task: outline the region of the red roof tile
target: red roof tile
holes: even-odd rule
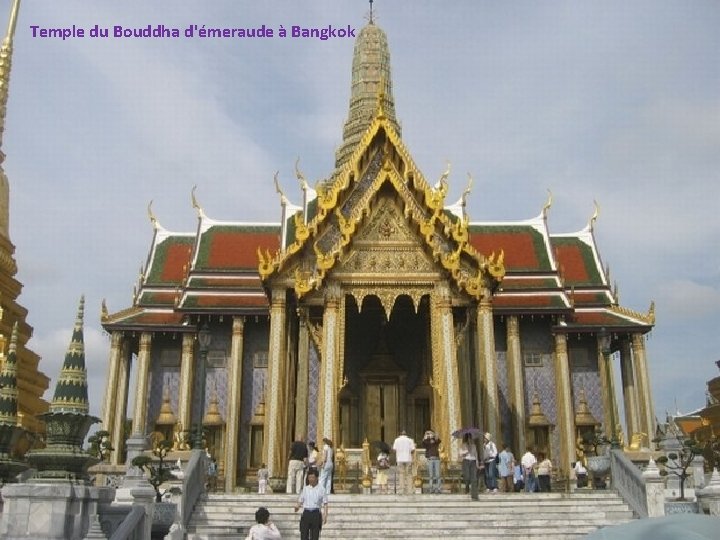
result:
[[[547,253],[547,249],[544,238],[537,230],[529,226],[493,226],[492,225],[470,225],[470,244],[482,254],[488,256],[493,252],[497,253],[504,250],[504,263],[508,272],[524,270],[523,271],[551,270]]]
[[[258,246],[263,252],[267,249],[273,254],[279,247],[279,227],[269,226],[260,226],[252,227],[246,226],[221,225],[211,227],[202,234],[195,268],[218,270],[241,269],[257,269],[258,263],[257,252]]]

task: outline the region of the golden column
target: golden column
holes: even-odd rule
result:
[[[633,364],[630,341],[625,338],[621,344],[621,360],[620,358],[626,425],[628,437],[624,440],[630,441],[633,433],[639,432],[638,396]]]
[[[337,439],[336,434],[338,417],[337,410],[338,405],[337,394],[338,342],[343,337],[338,335],[340,304],[342,300],[342,293],[340,285],[336,283],[329,283],[326,288],[323,321],[323,350],[321,355],[322,361],[320,369],[319,382],[317,424],[317,440],[327,437],[333,440]]]
[[[514,420],[514,449],[516,455],[520,457],[526,448],[526,416],[524,400],[524,385],[520,334],[518,317],[514,315],[506,316],[507,352],[507,358],[508,380],[511,414]]]
[[[436,315],[432,322],[437,325],[437,329],[433,329],[433,336],[437,342],[433,347],[433,352],[439,367],[439,391],[442,410],[442,421],[437,425],[441,428],[439,434],[441,439],[448,442],[452,440],[452,432],[461,427],[461,409],[456,350],[455,334],[450,294],[447,283],[441,282],[436,285],[434,293],[431,298],[434,302],[432,308]],[[453,461],[457,459],[457,445],[449,445],[451,457]]]
[[[491,295],[490,291],[485,289],[478,306],[477,325],[477,331],[478,341],[476,357],[477,372],[480,379],[478,383],[480,392],[478,396],[482,398],[478,404],[481,409],[478,413],[478,418],[484,418],[484,430],[490,433],[498,440],[500,432],[499,403],[497,385],[497,368],[496,363],[494,329]]]
[[[569,362],[567,347],[567,335],[558,333],[555,337],[555,352],[554,356],[555,362],[556,393],[557,405],[557,422],[559,430],[560,442],[559,470],[563,476],[567,476],[570,468],[570,463],[575,460],[575,442],[573,405],[572,401]]]
[[[230,363],[228,371],[228,388],[229,396],[226,404],[227,408],[226,414],[225,453],[225,492],[230,493],[236,488],[237,468],[238,430],[239,426],[241,409],[242,369],[242,365],[244,342],[244,317],[240,316],[233,317]]]
[[[128,389],[130,373],[130,359],[131,353],[129,340],[126,338],[121,340],[119,345],[118,368],[118,374],[116,390],[117,398],[115,404],[114,422],[110,437],[114,450],[111,452],[110,463],[114,465],[121,465],[120,458],[123,453],[123,448],[126,443],[125,438],[125,426],[127,415]],[[108,392],[115,391],[109,387]]]
[[[298,433],[307,434],[308,410],[309,362],[309,332],[306,308],[299,308],[298,352],[296,393],[295,412],[295,428]]]
[[[190,437],[190,432],[192,421],[192,386],[194,366],[194,358],[195,334],[189,333],[185,333],[182,337],[181,368],[180,375],[179,387],[178,414],[177,418],[181,429],[187,433],[187,437]]]
[[[264,423],[264,438],[263,460],[266,464],[271,477],[284,477],[286,448],[283,443],[285,438],[283,434],[284,426],[281,421],[283,414],[284,376],[286,369],[286,292],[284,288],[273,288],[271,292],[270,327],[270,332],[268,358],[268,376],[265,396],[266,406],[266,411]]]
[[[111,335],[111,346],[106,380],[107,384],[102,410],[102,429],[112,435],[116,421],[117,399],[119,395],[117,391],[120,374],[119,372],[124,338],[122,332],[117,331],[113,331]],[[117,445],[117,440],[111,440],[113,447]]]
[[[132,430],[133,434],[146,435],[147,413],[148,401],[148,382],[151,356],[152,334],[148,332],[142,332],[140,339],[135,399]]]
[[[652,440],[655,435],[655,418],[648,372],[645,345],[645,336],[639,333],[632,334],[632,351],[636,370],[637,380],[639,419],[639,429],[648,435],[648,443],[651,448],[654,446]]]

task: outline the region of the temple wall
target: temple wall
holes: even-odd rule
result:
[[[580,391],[584,390],[588,406],[595,419],[601,422],[603,418],[603,406],[602,389],[597,359],[597,346],[595,340],[579,339],[569,336],[568,341],[568,350],[570,363],[573,400],[573,407],[576,412],[579,402]]]

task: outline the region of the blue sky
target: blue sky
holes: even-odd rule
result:
[[[407,147],[427,178],[438,178],[449,159],[453,170],[448,201],[460,196],[469,170],[476,180],[467,208],[473,220],[522,220],[538,215],[551,188],[555,201],[548,217],[551,233],[571,232],[585,227],[597,199],[601,210],[595,231],[602,257],[619,285],[622,305],[643,312],[656,300],[657,324],[647,344],[657,415],[676,408],[686,412],[704,405],[705,381],[718,374],[720,306],[720,104],[720,4],[713,1],[505,1],[375,1],[375,12],[390,42],[395,104]],[[99,325],[100,302],[105,297],[111,312],[128,307],[141,264],[145,261],[152,233],[146,209],[150,199],[160,224],[173,231],[192,231],[197,224],[189,193],[197,184],[197,197],[209,217],[222,220],[277,221],[280,205],[271,180],[276,169],[289,199],[301,200],[292,167],[299,155],[304,176],[313,181],[330,175],[348,107],[353,39],[256,38],[252,39],[32,38],[31,25],[47,28],[167,25],[183,29],[191,24],[232,27],[363,27],[368,3],[348,0],[255,2],[223,0],[212,2],[43,0],[23,3],[18,22],[3,150],[11,190],[10,231],[24,288],[20,298],[36,331],[29,346],[43,356],[42,371],[56,378],[70,337],[79,295],[86,294],[86,347],[93,413],[99,414],[110,341]],[[11,2],[0,3],[5,18]]]

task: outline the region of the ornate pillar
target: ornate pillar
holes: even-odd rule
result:
[[[497,386],[497,366],[495,352],[494,328],[491,298],[490,290],[485,290],[478,306],[477,327],[478,343],[476,357],[477,372],[482,380],[478,381],[480,393],[478,395],[482,397],[478,406],[484,407],[484,417],[482,409],[478,413],[478,418],[484,418],[483,427],[495,437],[500,437],[499,402]]]
[[[575,461],[575,446],[573,403],[572,404],[569,361],[567,349],[567,335],[558,333],[555,337],[555,352],[554,356],[555,362],[556,393],[557,411],[557,426],[559,430],[560,444],[559,468],[563,476],[568,476],[571,461]]]
[[[614,427],[610,427],[612,423],[612,405],[610,397],[611,393],[612,377],[608,378],[611,372],[611,368],[609,354],[605,353],[598,339],[597,350],[598,369],[600,378],[602,403],[603,407],[603,417],[602,421],[604,430],[607,437],[612,438]]]
[[[517,316],[512,315],[506,317],[507,339],[507,357],[510,409],[514,424],[513,440],[513,449],[516,455],[520,457],[526,448],[526,415],[524,401],[524,381],[523,377],[521,343],[519,328],[519,321]]]
[[[195,334],[189,333],[185,333],[182,337],[181,368],[179,386],[178,414],[177,418],[182,430],[189,432],[192,426],[192,386],[194,366],[194,358]]]
[[[308,403],[309,373],[309,333],[306,308],[300,308],[298,339],[298,352],[297,375],[296,392],[295,415],[295,421],[296,431],[307,434],[308,424]]]
[[[625,338],[621,344],[621,371],[623,391],[625,415],[627,430],[627,436],[626,440],[630,442],[633,433],[639,432],[638,400],[637,389],[634,372],[630,341]]]
[[[284,473],[286,449],[283,444],[284,438],[283,432],[284,426],[277,420],[282,417],[282,406],[284,391],[284,375],[286,367],[286,353],[285,349],[286,339],[286,291],[282,288],[274,288],[271,292],[270,327],[270,334],[268,354],[268,374],[266,392],[266,412],[264,424],[264,442],[263,459],[267,466],[271,477],[282,477]]]
[[[146,433],[148,398],[148,383],[151,355],[152,334],[148,332],[142,332],[140,338],[135,399],[132,430],[134,435],[140,435],[144,436]]]
[[[461,427],[461,410],[454,324],[451,304],[450,293],[447,283],[441,282],[436,285],[435,290],[432,296],[433,304],[431,308],[435,315],[432,322],[438,326],[432,330],[434,339],[433,352],[436,359],[433,363],[437,365],[437,369],[432,369],[439,377],[439,387],[438,392],[441,396],[442,410],[442,421],[436,426],[441,427],[441,440],[452,441],[451,433]],[[457,445],[449,445],[450,459],[454,461],[457,460]]]
[[[128,389],[131,363],[130,362],[131,353],[129,340],[125,338],[121,340],[119,347],[117,388],[116,393],[117,397],[114,410],[114,422],[110,437],[114,449],[111,453],[110,462],[114,465],[120,465],[120,457],[123,453],[123,448],[126,443],[125,438],[125,426],[127,415]]]
[[[122,346],[124,337],[121,331],[113,331],[111,335],[111,345],[107,375],[106,379],[107,383],[102,410],[102,429],[111,434],[114,432],[116,406],[118,395],[117,391],[122,350]],[[112,444],[116,445],[118,441],[112,440]]]
[[[236,315],[233,319],[230,361],[228,373],[228,387],[229,395],[227,400],[225,446],[225,493],[232,493],[236,486],[237,471],[239,427],[241,410],[242,368],[244,337],[244,317]]]
[[[650,387],[650,383],[647,365],[644,335],[637,333],[632,335],[632,350],[635,367],[636,368],[638,397],[639,423],[639,428],[641,432],[646,433],[649,446],[653,447],[652,440],[655,435],[655,421],[654,410]]]
[[[317,440],[326,437],[336,440],[336,429],[338,418],[337,412],[338,402],[337,398],[338,344],[341,336],[338,335],[340,304],[342,300],[342,293],[340,285],[336,283],[329,283],[326,288],[324,313],[323,318],[323,341],[322,362],[320,370],[317,428]]]

